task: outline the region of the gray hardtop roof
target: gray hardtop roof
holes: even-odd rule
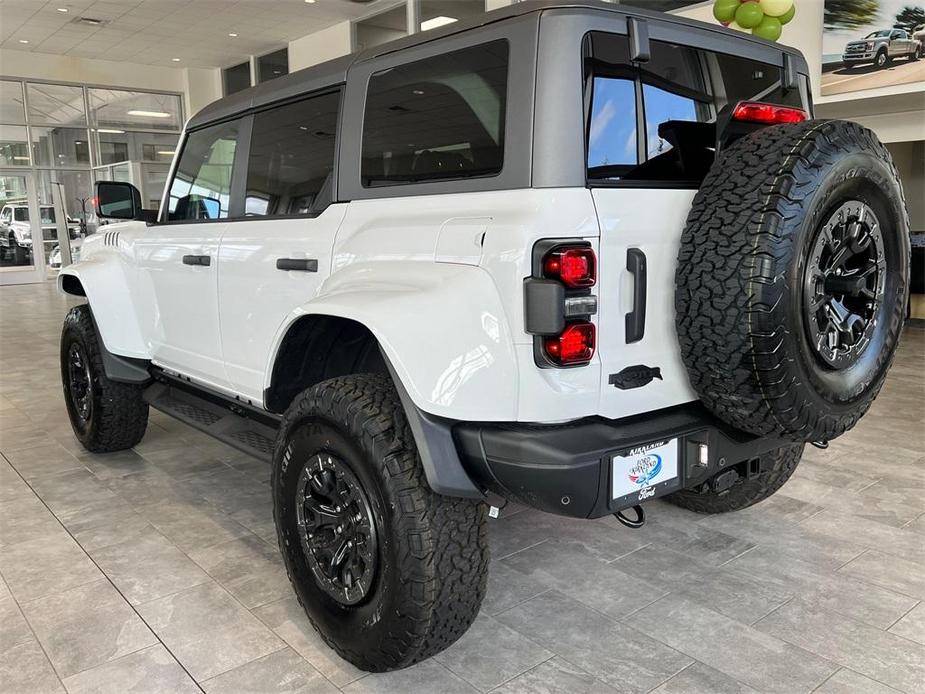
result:
[[[193,129],[280,101],[343,84],[352,65],[384,55],[500,22],[516,20],[530,14],[550,10],[570,9],[575,10],[601,11],[667,23],[679,24],[724,33],[737,42],[752,42],[767,46],[770,42],[744,33],[730,30],[721,26],[666,13],[593,0],[566,1],[562,0],[527,0],[485,13],[475,18],[456,22],[439,28],[407,36],[366,50],[327,61],[260,84],[216,101],[204,107],[189,119],[186,129]],[[780,51],[804,58],[798,50],[779,44],[771,44]]]

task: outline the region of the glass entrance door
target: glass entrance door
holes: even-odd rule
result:
[[[19,284],[43,281],[46,277],[46,264],[41,221],[42,217],[37,196],[33,173],[13,170],[0,169],[0,284]]]

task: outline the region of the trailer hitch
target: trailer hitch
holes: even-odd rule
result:
[[[642,528],[646,520],[645,511],[641,505],[636,505],[631,507],[636,516],[635,519],[631,518],[625,514],[626,509],[617,512],[613,514],[620,523],[629,528],[634,529]]]

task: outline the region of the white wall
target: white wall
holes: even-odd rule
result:
[[[322,30],[290,42],[289,47],[289,68],[291,72],[318,64],[325,61],[349,54],[352,48],[352,29],[350,21],[345,21]]]
[[[187,118],[208,103],[221,97],[220,71],[200,68],[177,68],[156,66],[5,49],[0,49],[0,74],[11,77],[57,81],[145,90],[171,91],[183,93]]]
[[[892,155],[904,187],[907,209],[910,219],[910,228],[913,233],[925,233],[925,184],[925,141],[899,142],[887,145]]]

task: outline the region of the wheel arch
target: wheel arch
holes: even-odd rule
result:
[[[389,377],[396,389],[415,441],[429,485],[437,494],[482,499],[483,493],[463,467],[452,436],[452,421],[430,415],[416,406],[377,337],[366,325],[354,319],[341,316],[315,313],[300,316],[289,325],[279,346],[270,377],[270,384],[264,392],[265,408],[276,413],[284,412],[300,392],[323,381],[336,377],[364,373],[379,373]]]

